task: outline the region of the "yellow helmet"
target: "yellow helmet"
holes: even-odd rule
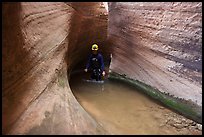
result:
[[[98,45],[94,44],[92,46],[92,50],[98,50]]]

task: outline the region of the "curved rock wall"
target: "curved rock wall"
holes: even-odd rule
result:
[[[163,92],[167,92],[186,99],[190,99],[200,105],[202,101],[201,80],[202,69],[201,64],[201,36],[202,32],[201,17],[201,3],[117,3],[109,3],[109,20],[107,28],[107,14],[102,3],[94,3],[33,2],[23,3],[2,3],[3,18],[2,23],[3,27],[3,45],[2,49],[3,77],[3,134],[104,134],[106,133],[95,120],[93,120],[79,104],[74,97],[70,89],[68,81],[70,71],[76,65],[87,58],[91,44],[98,43],[106,58],[113,51],[113,56],[110,69],[118,73],[124,74],[131,78],[136,79],[157,88]],[[108,28],[108,41],[106,41],[107,35]],[[82,62],[81,67],[85,66]]]
[[[70,90],[67,75],[67,70],[69,70],[71,63],[78,60],[81,56],[74,58],[72,58],[67,62],[66,56],[70,56],[68,52],[74,50],[78,40],[78,44],[82,39],[87,39],[86,41],[81,43],[82,44],[92,43],[96,37],[103,42],[105,40],[99,36],[95,36],[96,30],[94,34],[90,29],[94,30],[94,27],[98,28],[97,24],[90,23],[90,26],[84,27],[87,20],[90,20],[99,14],[97,10],[103,12],[104,8],[99,9],[94,7],[100,7],[100,3],[81,4],[85,8],[81,11],[73,6],[76,4],[57,2],[56,3],[50,2],[24,2],[20,3],[3,3],[3,53],[2,59],[3,63],[3,134],[102,134],[105,132],[101,128],[84,110],[78,103]],[[83,55],[84,51],[81,49],[71,54]],[[91,16],[88,17],[80,13],[86,13],[90,12]],[[97,18],[99,23],[105,19],[101,20]],[[76,31],[77,37],[73,36]],[[77,33],[77,32],[82,31],[85,33]],[[84,34],[84,38],[79,35]],[[77,6],[80,8],[80,2]],[[103,31],[106,32],[105,26]],[[102,36],[107,37],[103,33]],[[105,21],[100,24],[106,23]],[[90,41],[88,39],[92,37]]]
[[[94,2],[89,3],[88,1],[87,3],[81,2],[76,2],[78,3],[72,2],[74,3],[67,3],[67,5],[71,6],[75,11],[73,17],[71,21],[71,30],[69,36],[68,55],[66,59],[71,69],[75,68],[75,66],[79,64],[79,67],[83,69],[85,68],[85,64],[87,60],[89,54],[91,50],[91,45],[94,43],[98,44],[100,52],[103,52],[104,57],[108,59],[109,52],[108,48],[104,47],[106,46],[107,32],[107,11],[106,11],[104,6],[102,3]]]
[[[112,43],[113,57],[110,69],[115,72],[126,75],[126,76],[143,82],[162,91],[186,100],[189,100],[201,106],[202,102],[202,46],[202,3],[196,2],[152,2],[154,3],[146,2],[110,2],[109,4],[108,40]]]

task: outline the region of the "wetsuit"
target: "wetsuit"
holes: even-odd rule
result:
[[[86,70],[87,69],[91,71],[91,79],[101,80],[101,76],[103,71],[104,71],[104,66],[103,57],[99,52],[98,54],[94,55],[96,54],[91,54],[88,59],[86,66]]]

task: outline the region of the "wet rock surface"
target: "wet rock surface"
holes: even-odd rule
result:
[[[166,118],[166,120],[164,124],[167,126],[171,126],[177,128],[175,129],[181,133],[179,134],[202,134],[202,125],[193,121],[182,116],[177,114],[171,113],[167,114],[164,114]]]
[[[109,14],[108,39],[113,46],[112,47],[113,58],[110,67],[111,71],[128,76],[129,77],[141,81],[158,89],[162,92],[165,92],[175,96],[186,100],[190,100],[200,106],[202,106],[202,55],[201,51],[202,47],[202,9],[202,3],[196,2],[172,2],[168,3],[164,2],[156,2],[152,3],[148,2],[109,2]]]

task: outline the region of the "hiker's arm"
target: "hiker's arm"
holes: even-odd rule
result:
[[[102,74],[104,77],[105,75],[105,70],[103,57],[101,54],[101,60],[100,58],[101,64],[101,70],[103,71]]]
[[[91,54],[88,58],[86,66],[85,70],[86,68],[85,72],[86,71],[90,68],[90,66]]]
[[[103,72],[104,70],[104,62],[102,54],[100,57],[101,69]]]

